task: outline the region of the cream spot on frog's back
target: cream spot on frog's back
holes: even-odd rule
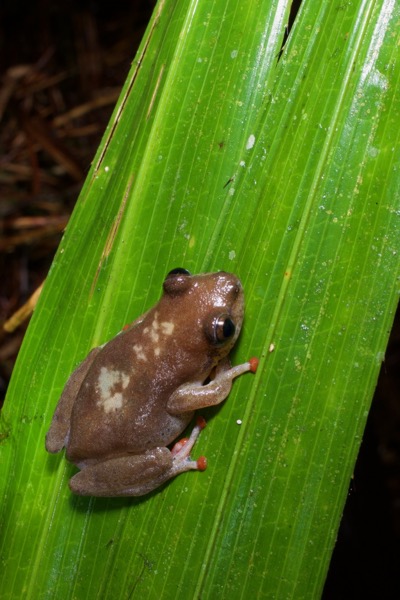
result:
[[[143,346],[138,344],[133,345],[133,349],[135,353],[138,360],[147,361],[147,357],[143,350]]]
[[[159,337],[160,337],[158,333],[153,329],[150,332],[150,337],[152,342],[157,343],[159,342]]]
[[[121,371],[110,369],[106,367],[101,367],[97,385],[97,391],[100,397],[96,404],[101,407],[102,407],[106,413],[120,409],[123,405],[123,391],[129,386],[130,377],[125,373]]]
[[[161,323],[161,327],[162,333],[169,336],[172,335],[175,327],[175,324],[171,321],[164,321],[162,322]]]
[[[159,332],[160,326],[159,322],[158,321],[158,312],[155,312],[153,321],[152,321],[151,325],[146,327],[143,329],[143,333],[147,336],[149,336],[152,342],[157,343],[159,342],[160,336]]]
[[[159,341],[159,337],[160,337],[158,332],[159,330],[158,313],[155,313],[155,317],[151,325],[150,333],[150,337],[153,342],[158,343]]]
[[[146,326],[143,330],[143,335],[149,339],[153,345],[153,352],[155,357],[158,357],[162,354],[163,350],[166,346],[166,342],[165,338],[170,336],[174,333],[175,325],[172,321],[165,321],[159,322],[159,316],[158,312],[155,312],[153,320],[150,326]],[[139,353],[137,358],[140,358]]]
[[[122,407],[123,403],[123,395],[119,393],[117,393],[102,403],[105,412],[108,413],[113,412],[118,410]]]

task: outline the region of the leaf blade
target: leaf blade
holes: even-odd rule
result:
[[[256,9],[233,2],[213,5],[213,12],[194,3],[160,2],[111,124],[65,236],[19,360],[19,371],[11,388],[4,418],[10,437],[3,446],[9,480],[3,489],[2,520],[7,523],[5,598],[19,595],[53,597],[129,596],[140,592],[150,598],[189,595],[241,597],[250,593],[317,597],[321,589],[341,510],[398,293],[391,280],[398,272],[396,249],[399,170],[392,148],[398,147],[399,50],[392,41],[400,11],[392,2],[358,2],[340,9],[328,2],[305,4],[280,61],[276,64],[289,3],[262,2]],[[195,452],[206,448],[211,468],[203,475],[183,475],[160,492],[142,500],[94,500],[70,497],[65,483],[73,469],[58,457],[45,457],[42,439],[55,402],[70,371],[88,352],[155,301],[162,276],[179,258],[189,269],[229,268],[238,272],[244,282],[248,301],[246,323],[235,360],[241,360],[249,350],[263,354],[259,374],[239,379],[227,404],[207,412],[211,418]],[[251,40],[242,35],[238,23],[256,32]],[[23,399],[15,415],[10,405],[12,397]],[[387,74],[388,88],[378,77]],[[209,116],[210,132],[203,132]]]

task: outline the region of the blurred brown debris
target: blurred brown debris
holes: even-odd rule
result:
[[[154,2],[113,2],[111,11],[109,1],[56,3],[44,0],[22,5],[18,0],[7,0],[0,7],[0,304],[0,406],[26,326],[79,192],[105,129],[152,11]]]

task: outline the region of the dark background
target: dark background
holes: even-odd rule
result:
[[[21,316],[12,331],[4,331],[3,325],[28,299],[45,278],[62,234],[143,34],[154,4],[151,0],[131,1],[67,1],[33,0],[29,3],[6,0],[0,7],[0,320],[0,401],[4,396],[14,363],[28,320]],[[399,391],[400,319],[397,314],[349,493],[324,593],[324,600],[375,598],[382,600],[400,598],[400,406]],[[293,3],[290,26],[295,18],[298,3]]]

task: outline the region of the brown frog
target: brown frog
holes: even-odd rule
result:
[[[256,371],[258,360],[254,359],[232,368],[227,356],[239,334],[243,319],[244,303],[241,283],[235,275],[224,272],[194,275],[179,267],[168,274],[163,284],[164,294],[156,305],[124,329],[108,343],[94,349],[70,376],[57,406],[46,440],[46,449],[53,454],[66,447],[66,457],[81,469],[70,481],[70,488],[75,494],[95,496],[141,496],[153,490],[172,477],[188,470],[205,470],[207,462],[204,456],[193,462],[189,454],[205,422],[200,417],[189,439],[184,439],[170,450],[166,447],[185,429],[197,409],[218,404],[229,394],[234,378],[248,371]]]

